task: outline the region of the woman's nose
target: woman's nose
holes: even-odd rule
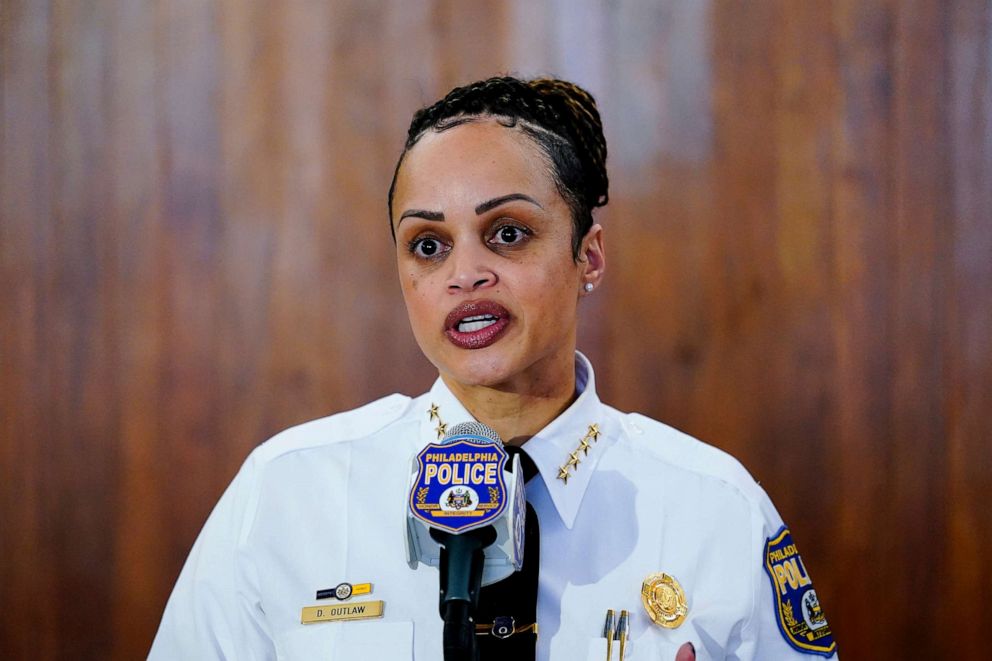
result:
[[[449,292],[471,292],[495,285],[498,279],[490,263],[492,253],[483,247],[468,247],[463,244],[454,248],[447,261],[451,269],[448,280],[448,286]]]

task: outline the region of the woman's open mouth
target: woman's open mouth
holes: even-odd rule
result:
[[[477,349],[486,347],[494,343],[508,326],[511,320],[509,312],[502,306],[491,301],[475,301],[461,304],[452,310],[446,318],[445,334],[452,343],[461,348],[468,349]]]

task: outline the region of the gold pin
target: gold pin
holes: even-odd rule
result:
[[[379,600],[375,601],[357,602],[341,605],[326,605],[303,607],[301,614],[301,624],[307,624],[329,621],[346,621],[379,618],[383,616],[384,608],[384,601]]]
[[[574,451],[569,453],[567,462],[560,467],[558,477],[567,485],[568,478],[572,475],[568,471],[573,468],[577,471],[578,467],[582,460],[583,456],[588,456],[591,447],[590,440],[596,441],[600,433],[597,423],[589,425],[587,433],[579,441]]]
[[[670,629],[678,628],[684,620],[688,612],[687,601],[683,590],[676,578],[664,573],[656,573],[647,577],[642,584],[641,593],[642,602],[652,621],[659,626]]]
[[[569,461],[567,465],[573,466],[577,469],[580,462],[581,461],[578,455],[578,450],[571,452],[569,456],[570,457]]]
[[[439,421],[438,425],[435,429],[438,439],[442,439],[447,432],[447,424]]]
[[[440,423],[439,408],[437,404],[431,403],[430,409],[427,411],[429,415],[429,420],[431,421],[438,420]]]

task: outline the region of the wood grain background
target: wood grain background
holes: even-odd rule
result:
[[[610,143],[611,203],[602,213],[611,263],[606,284],[586,305],[580,343],[597,365],[605,400],[665,420],[739,456],[771,494],[800,544],[846,659],[981,658],[992,622],[992,141],[992,4],[987,0],[676,0],[488,1],[239,0],[2,0],[0,12],[0,657],[6,659],[132,659],[144,656],[181,563],[211,507],[250,448],[282,428],[395,391],[421,393],[433,379],[410,334],[396,280],[385,210],[385,193],[411,112],[455,85],[502,71],[557,74],[588,86],[600,102]]]

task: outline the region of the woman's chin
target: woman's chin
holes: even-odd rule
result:
[[[449,386],[494,388],[513,380],[519,371],[498,358],[487,358],[473,356],[465,360],[449,361],[437,367]]]
[[[521,347],[516,343],[502,343],[484,349],[447,351],[441,361],[432,361],[450,388],[487,388],[510,392],[523,393],[538,390],[543,392],[566,377],[572,370],[572,353],[562,353],[564,358],[559,357],[557,352],[537,355],[527,351],[520,351]]]
[[[515,347],[504,340],[493,345],[478,349],[465,349],[449,345],[433,356],[428,357],[450,387],[475,388],[499,388],[518,379],[526,370],[525,361],[516,351],[512,351]]]

